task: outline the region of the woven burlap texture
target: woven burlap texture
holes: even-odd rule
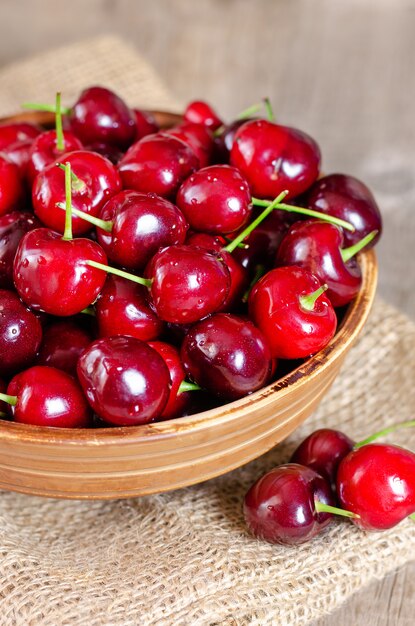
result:
[[[304,435],[323,425],[340,428],[357,440],[386,425],[413,417],[415,406],[415,325],[378,299],[362,338],[350,353],[338,379],[316,413],[286,441],[260,459],[222,477],[194,487],[155,496],[111,502],[55,501],[2,492],[0,496],[0,626],[137,626],[292,626],[303,625],[330,611],[363,586],[411,560],[415,546],[415,525],[408,521],[385,533],[364,533],[347,521],[337,521],[320,538],[299,547],[274,546],[256,541],[246,532],[241,511],[242,498],[249,485],[265,471],[286,460]],[[131,49],[109,37],[50,53],[0,72],[2,89],[1,112],[10,113],[22,99],[50,99],[58,87],[71,96],[89,82],[111,85],[136,105],[178,108],[148,67]],[[407,430],[393,436],[394,442],[415,446],[415,436]],[[73,75],[64,74],[69,59],[83,60]],[[16,91],[5,95],[12,81]]]

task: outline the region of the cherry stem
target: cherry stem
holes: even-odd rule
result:
[[[309,294],[299,296],[300,306],[304,309],[308,311],[313,311],[315,307],[316,300],[328,289],[328,284],[324,284],[313,292]]]
[[[347,510],[332,506],[322,502],[315,499],[314,504],[315,502],[315,509],[317,513],[330,513],[341,516],[351,518],[356,518],[354,519],[360,518],[360,515]]]
[[[22,104],[22,108],[32,110],[51,112],[56,114],[56,105],[52,105],[43,103],[31,103],[27,102]],[[68,115],[72,112],[70,107],[61,107],[61,114]]]
[[[86,264],[111,274],[113,274],[145,286],[150,287],[152,283],[152,280],[136,276],[132,274],[116,268],[111,267],[101,263],[90,260],[85,260]]]
[[[95,309],[91,306],[84,309],[79,313],[84,314],[94,317],[96,316]]]
[[[56,116],[55,120],[56,136],[56,146],[58,151],[62,152],[65,150],[65,146],[63,130],[62,122],[61,103],[61,93],[57,91],[56,98]]]
[[[72,225],[72,201],[71,178],[71,166],[68,162],[64,165],[65,173],[65,225],[63,237],[64,240],[70,240],[73,238]]]
[[[341,256],[345,264],[348,261],[359,252],[374,239],[378,232],[377,230],[374,230],[359,241],[355,244],[347,248],[341,249]]]
[[[415,522],[415,513],[414,513],[410,515],[409,514],[409,519]]]
[[[198,385],[196,383],[192,383],[184,380],[180,385],[177,394],[178,395],[184,392],[193,391],[199,391],[203,389]]]
[[[107,232],[111,232],[113,227],[113,222],[104,220],[101,219],[72,207],[72,214],[73,214],[103,230]],[[66,209],[65,205],[59,202],[55,205],[61,209]]]
[[[71,172],[71,184],[72,188],[76,191],[81,191],[86,187],[86,183],[82,180],[72,171]],[[65,171],[65,165],[61,163],[56,163],[55,166]]]
[[[17,396],[9,395],[8,394],[0,393],[0,400],[1,400],[12,406],[16,406],[18,400]]]
[[[354,233],[355,229],[354,226],[350,223],[334,216],[328,215],[324,213],[303,207],[300,207],[280,202],[276,209],[294,213],[302,214],[320,219],[320,220],[329,222],[341,227]],[[252,201],[253,205],[261,207],[268,206],[270,201],[252,197]]]
[[[406,428],[415,427],[415,420],[410,420],[408,421],[402,422],[383,429],[377,432],[365,439],[355,443],[354,448],[355,449],[359,448],[372,442],[397,430],[402,428]]]
[[[268,120],[271,122],[275,122],[275,117],[273,109],[269,98],[267,97],[263,99],[263,101],[267,115]]]
[[[238,114],[235,119],[238,120],[242,120],[246,119],[250,117],[261,109],[263,104],[261,103],[256,103],[247,108]]]
[[[0,419],[4,419],[9,417],[9,415],[1,411],[0,412]]]
[[[248,289],[245,292],[242,298],[242,302],[245,303],[248,301],[249,295],[251,291],[254,286],[258,281],[266,272],[266,268],[263,264],[259,264],[256,266],[256,270],[253,278],[249,285]]]
[[[283,191],[270,203],[267,206],[261,214],[252,222],[232,241],[225,247],[223,249],[231,254],[245,238],[271,213],[288,193],[288,191]]]

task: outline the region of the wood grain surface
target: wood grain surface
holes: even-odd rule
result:
[[[104,33],[113,33],[124,37],[149,59],[173,92],[184,101],[202,97],[212,101],[223,116],[230,116],[267,94],[272,98],[278,118],[281,122],[299,126],[317,138],[322,148],[325,172],[343,171],[361,178],[373,189],[385,217],[385,234],[379,248],[380,266],[380,294],[415,319],[415,262],[413,252],[415,241],[415,3],[411,0],[226,0],[155,0],[99,0],[60,2],[53,0],[1,0],[0,21],[3,27],[0,42],[0,65],[61,44]],[[318,621],[314,626],[395,626],[409,626],[415,622],[414,564],[361,592],[334,614]]]

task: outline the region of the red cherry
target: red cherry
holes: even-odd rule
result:
[[[20,296],[32,309],[59,316],[69,316],[80,312],[87,307],[95,300],[102,288],[106,277],[104,272],[87,264],[88,260],[106,264],[106,255],[97,243],[86,239],[65,240],[57,233],[45,228],[40,228],[29,232],[23,237],[17,250],[14,262],[14,281]]]
[[[72,204],[74,208],[97,217],[105,203],[114,195],[121,191],[121,180],[117,171],[110,161],[98,154],[83,150],[79,150],[67,154],[56,162],[61,164],[70,163],[73,173],[77,179],[72,185]],[[55,205],[65,203],[65,176],[64,171],[53,163],[44,169],[37,177],[33,187],[32,196],[34,212],[44,224],[55,231],[63,233],[65,226],[65,212]],[[74,215],[72,221],[73,233],[78,235],[88,232],[91,228],[90,224],[84,220]]]
[[[127,149],[135,139],[137,130],[135,114],[118,95],[106,88],[98,86],[93,86],[84,90],[72,108],[70,115],[71,128],[75,135],[86,145],[98,142],[116,146],[122,149]]]
[[[166,420],[178,417],[182,415],[190,403],[192,392],[180,391],[180,387],[184,380],[186,375],[180,356],[179,352],[176,348],[169,344],[161,341],[151,341],[148,345],[158,352],[165,362],[168,368],[170,376],[171,384],[169,399],[162,413],[158,418],[159,421]]]
[[[48,327],[44,333],[42,342],[36,362],[40,365],[50,366],[64,371],[76,377],[76,368],[79,357],[92,341],[91,334],[73,320],[63,320],[54,322]]]
[[[29,152],[29,161],[27,167],[27,175],[32,185],[38,173],[45,169],[48,165],[53,164],[66,154],[70,152],[83,149],[82,143],[74,134],[67,131],[63,133],[64,149],[62,150],[58,148],[57,139],[57,135],[55,129],[41,133],[32,143]]]
[[[231,152],[230,164],[239,169],[250,185],[252,194],[260,198],[273,198],[279,195],[284,189],[289,191],[288,197],[294,197],[306,191],[317,178],[320,165],[320,149],[313,139],[301,131],[264,120],[248,121],[239,128],[235,136]]]
[[[214,131],[224,124],[209,104],[203,101],[194,101],[189,103],[184,112],[184,121],[194,123],[201,124],[209,128]]]
[[[118,165],[124,188],[131,189],[145,193],[152,192],[162,197],[173,198],[181,184],[191,173],[199,167],[199,162],[196,156],[189,146],[179,139],[162,133],[147,136],[132,145]]]
[[[164,329],[164,324],[150,307],[148,300],[148,291],[145,286],[134,283],[118,276],[108,275],[104,286],[96,303],[95,307],[100,337],[120,335],[128,335],[144,341],[155,339],[160,336]]]
[[[201,124],[196,124],[189,122],[183,122],[183,123],[164,132],[185,142],[193,150],[199,161],[199,166],[203,168],[209,165],[211,161],[214,145],[214,140],[213,135],[209,128]]]
[[[28,175],[28,168],[30,157],[30,152],[33,140],[31,138],[26,140],[17,142],[2,149],[2,153],[7,160],[17,165],[23,185],[26,186]]]
[[[158,125],[153,115],[148,111],[143,110],[139,109],[133,109],[135,117],[136,125],[136,134],[135,141],[137,141],[143,137],[147,135],[156,133],[160,130]]]
[[[160,416],[168,401],[170,389],[170,378],[168,369],[163,359],[153,348],[133,337],[118,336],[96,340],[81,356],[78,363],[78,377],[90,404],[99,417],[109,423],[124,426],[146,424]]]
[[[12,408],[14,421],[21,423],[39,426],[48,426],[64,428],[82,428],[89,425],[90,413],[88,405],[79,386],[71,376],[64,372],[53,367],[35,366],[15,376],[11,381],[7,390],[7,394],[15,398],[15,404]]]
[[[251,197],[248,184],[236,168],[225,165],[216,165],[204,168],[193,174],[181,185],[177,195],[177,203],[192,228],[197,231],[225,234],[237,231],[244,227],[249,220],[252,212]]]
[[[13,211],[0,217],[0,288],[14,288],[13,277],[13,263],[17,248],[20,241],[24,234],[36,228],[40,227],[40,223],[34,215],[30,213],[21,211]]]
[[[6,159],[4,156],[0,155],[0,217],[5,214],[14,210],[18,209],[24,194],[24,190],[19,168],[16,164]]]
[[[25,306],[14,292],[0,289],[0,375],[3,376],[11,375],[29,365],[33,362],[40,345],[42,338],[42,327],[37,317]]]
[[[1,151],[18,142],[23,142],[28,140],[32,140],[42,132],[40,128],[33,124],[25,122],[17,122],[7,123],[9,122],[0,124],[0,151]]]
[[[287,359],[296,359],[305,358],[319,351],[326,346],[334,335],[337,323],[336,315],[330,301],[323,293],[324,289],[318,279],[308,271],[293,265],[292,267],[280,267],[269,272],[256,283],[250,293],[248,302],[250,316],[253,321],[263,333],[270,346],[273,357]]]
[[[333,506],[334,502],[329,485],[321,476],[312,469],[301,465],[291,463],[277,467],[266,474],[251,486],[245,497],[243,508],[246,523],[251,533],[258,538],[272,543],[295,544],[303,543],[316,535],[331,522],[332,515],[326,512],[320,513],[316,511],[316,501]]]
[[[215,158],[215,162],[224,163],[229,163],[230,159],[230,153],[232,148],[236,133],[241,126],[247,122],[258,118],[251,117],[249,118],[237,119],[230,123],[224,126],[219,135],[215,136],[215,149],[214,154]]]
[[[273,372],[273,365],[269,348],[263,335],[252,323],[234,315],[219,313],[197,323],[190,329],[185,338],[181,350],[181,355],[184,367],[189,376],[202,387],[220,397],[230,400],[239,398],[255,391],[268,383]]]
[[[361,517],[352,520],[356,525],[367,530],[384,530],[392,527],[408,516],[415,512],[415,454],[398,446],[383,444],[368,444],[356,449],[343,458],[338,468],[337,481],[337,488],[340,501],[343,506]]]

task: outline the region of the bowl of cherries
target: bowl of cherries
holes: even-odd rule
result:
[[[28,111],[0,121],[0,488],[45,496],[71,498],[117,498],[161,492],[204,481],[247,463],[276,445],[310,415],[329,388],[369,315],[376,287],[377,266],[373,247],[381,235],[381,214],[369,189],[359,179],[343,174],[322,175],[320,148],[308,134],[276,122],[268,99],[226,124],[206,102],[190,102],[183,115],[133,109],[106,87],[85,88],[71,108],[62,107],[59,93],[54,104],[26,104]]]

